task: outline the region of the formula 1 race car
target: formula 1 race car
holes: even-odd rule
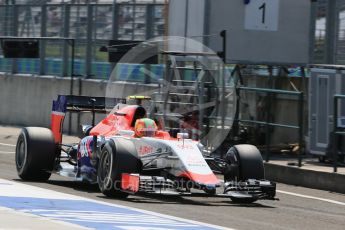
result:
[[[22,129],[17,141],[15,158],[17,171],[20,178],[24,180],[47,181],[53,172],[77,180],[98,183],[101,192],[107,196],[112,197],[124,198],[137,192],[176,194],[184,195],[191,194],[198,190],[205,191],[197,193],[212,196],[230,197],[233,202],[251,203],[260,199],[275,199],[276,189],[275,183],[265,180],[263,160],[259,151],[254,145],[237,145],[230,148],[223,158],[213,157],[200,142],[189,139],[188,134],[180,131],[174,136],[169,132],[159,129],[155,121],[147,117],[147,111],[141,104],[142,100],[149,100],[149,97],[131,96],[136,104],[126,104],[128,99],[113,99],[97,97],[73,96],[58,96],[57,100],[53,102],[52,121],[51,129],[36,127],[27,127]],[[85,111],[93,113],[93,125],[82,127],[84,136],[78,144],[67,145],[62,143],[62,137],[63,123],[66,112],[86,112]],[[113,104],[114,108],[102,121],[95,125],[95,112],[106,112],[106,105]],[[223,175],[224,180],[219,179],[219,174]],[[220,189],[222,193],[217,193]]]

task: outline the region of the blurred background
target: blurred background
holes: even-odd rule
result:
[[[110,76],[111,66],[108,62],[108,56],[106,52],[99,52],[100,47],[108,44],[108,40],[131,40],[143,41],[150,38],[164,35],[164,8],[167,1],[161,0],[139,0],[127,1],[123,0],[111,1],[104,0],[94,1],[77,0],[71,1],[60,1],[56,0],[44,1],[40,0],[26,1],[22,0],[12,1],[0,1],[0,36],[37,37],[66,37],[76,39],[75,60],[75,74],[89,78],[106,79]],[[0,50],[0,72],[23,73],[64,76],[68,75],[69,63],[67,59],[70,58],[70,46],[64,41],[56,39],[47,41],[41,46],[41,59],[18,59],[13,64],[13,60],[3,59]]]

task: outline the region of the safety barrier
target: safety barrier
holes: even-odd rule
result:
[[[273,89],[262,88],[244,87],[237,88],[241,91],[249,91],[263,93],[267,94],[267,97],[270,98],[272,94],[290,95],[294,96],[298,98],[298,125],[291,125],[285,124],[275,123],[270,120],[271,107],[271,103],[266,103],[266,120],[264,121],[239,119],[240,122],[247,123],[256,124],[265,126],[266,134],[266,146],[265,159],[267,163],[270,158],[270,144],[271,138],[269,128],[272,127],[280,127],[294,129],[298,130],[299,149],[298,160],[298,166],[301,167],[302,165],[302,155],[304,150],[303,145],[304,147],[303,138],[303,115],[304,105],[303,101],[304,99],[303,92],[290,91]]]

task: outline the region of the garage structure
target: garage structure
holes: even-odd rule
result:
[[[211,0],[171,0],[169,8],[169,35],[191,37],[200,41],[216,51],[222,51],[222,41],[219,33],[223,30],[227,31],[226,63],[283,64],[296,64],[303,65],[309,62],[310,21],[311,13],[311,0],[257,0],[253,1],[227,0],[209,1]]]

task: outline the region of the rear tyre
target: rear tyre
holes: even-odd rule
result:
[[[121,191],[121,181],[122,173],[140,173],[141,169],[141,161],[137,158],[136,150],[132,143],[128,140],[120,139],[115,142],[112,140],[108,141],[103,148],[100,157],[98,166],[97,179],[98,184],[100,189],[102,193],[108,197],[121,198],[126,198],[129,194]]]
[[[15,158],[17,172],[19,177],[24,180],[39,181],[44,181],[48,180],[51,175],[51,171],[53,170],[56,154],[56,147],[53,135],[50,129],[45,128],[35,127],[27,127],[22,129],[17,140]]]
[[[226,155],[226,161],[228,164],[228,169],[224,176],[224,181],[234,181],[236,182],[241,181],[245,181],[249,179],[255,179],[260,180],[265,178],[264,166],[262,157],[260,152],[255,146],[251,145],[236,145],[229,149]],[[237,198],[233,197],[231,200],[237,203],[250,203],[255,202],[258,198]]]

